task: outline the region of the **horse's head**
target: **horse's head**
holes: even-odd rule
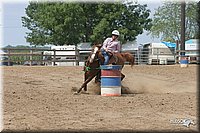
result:
[[[97,44],[93,45],[93,48],[91,53],[89,57],[89,63],[91,63],[99,61],[103,58],[102,57],[100,53],[100,50],[102,46],[101,44]]]
[[[100,44],[95,44],[97,45],[93,45],[92,50],[86,62],[85,63],[85,68],[88,69],[93,70],[99,67],[100,65],[104,60],[104,59],[100,51],[102,45]]]

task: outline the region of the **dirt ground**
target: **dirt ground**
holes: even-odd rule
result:
[[[122,71],[126,76],[122,83],[122,96],[118,97],[107,97],[99,95],[100,91],[100,87],[93,80],[88,84],[89,94],[72,95],[76,89],[80,87],[83,81],[83,74],[82,67],[52,66],[23,66],[1,67],[3,74],[3,126],[4,131],[127,131],[198,131],[198,105],[197,84],[198,78],[197,65],[190,65],[186,68],[182,68],[178,65],[151,65],[135,65],[132,69],[128,64]],[[184,126],[183,121],[187,118],[191,119],[195,123],[189,125],[189,127]]]

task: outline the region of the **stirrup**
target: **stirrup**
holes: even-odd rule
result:
[[[115,61],[114,63],[111,64],[113,65],[117,65]]]

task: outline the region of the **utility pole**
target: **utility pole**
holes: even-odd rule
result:
[[[182,0],[181,3],[181,50],[185,50],[185,7],[186,5],[185,0]],[[185,54],[185,52],[181,52],[181,56],[184,56]]]

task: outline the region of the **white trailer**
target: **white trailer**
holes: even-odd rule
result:
[[[68,51],[57,51],[55,52],[56,58],[56,60],[58,60],[58,62],[56,62],[55,61],[55,65],[60,66],[76,66],[76,62],[74,61],[66,61],[69,60],[75,60],[76,58],[76,46],[74,45],[69,45],[65,46],[51,46],[51,50],[70,50]],[[44,57],[47,60],[52,60],[54,57],[54,51],[44,51]],[[51,65],[53,66],[54,64],[54,62],[46,62],[46,65]],[[46,55],[53,55],[51,56],[45,56]],[[66,55],[67,56],[62,56],[62,55]],[[59,62],[60,59],[61,62]]]
[[[144,55],[142,56],[146,58],[142,59],[147,61],[144,61],[148,64],[164,64],[162,65],[170,64],[174,64],[175,62],[175,56],[174,51],[175,53],[175,48],[171,48],[166,45],[167,44],[161,43],[148,43],[143,45],[143,49],[142,50]]]
[[[65,61],[66,59],[66,62],[55,62],[55,65],[60,66],[76,66],[76,62],[75,61],[73,62],[67,62],[67,60],[75,60],[76,58],[76,53],[75,49],[76,51],[76,46],[74,45],[69,45],[67,46],[53,46],[52,45],[51,50],[71,50],[69,51],[56,51],[56,58],[57,60],[61,60]],[[63,55],[70,55],[68,56],[62,56]],[[54,65],[53,63],[52,61],[52,65]],[[60,54],[61,56],[59,56]],[[73,55],[75,56],[72,56]]]
[[[199,53],[199,48],[200,50],[199,46],[199,42],[198,41],[200,40],[196,39],[191,39],[185,42],[185,50],[192,50],[188,52],[185,52],[185,55],[188,56],[189,63],[194,63],[192,62],[196,63],[199,63],[200,62]]]

